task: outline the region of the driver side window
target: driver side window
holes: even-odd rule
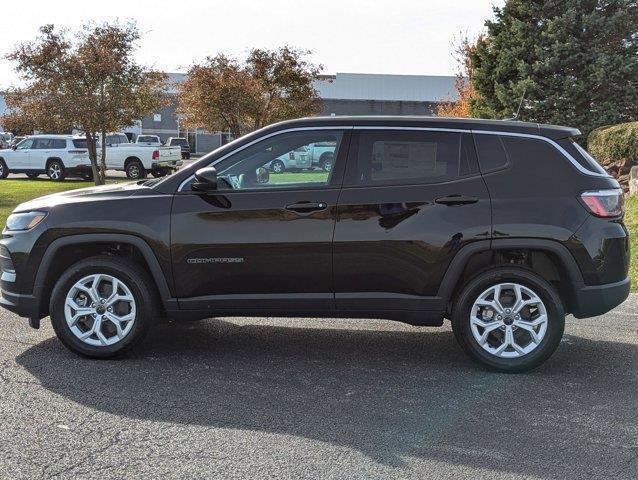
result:
[[[232,155],[215,166],[218,173],[218,190],[266,189],[295,187],[300,188],[323,187],[329,185],[333,166],[344,133],[339,130],[318,130],[289,132],[267,138]]]
[[[34,139],[30,138],[32,139],[26,139],[21,142],[17,145],[16,150],[22,150],[31,149],[34,141]]]

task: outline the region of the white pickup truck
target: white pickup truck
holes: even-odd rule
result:
[[[181,157],[181,147],[150,146],[141,144],[130,143],[128,137],[123,133],[113,133],[106,136],[106,164],[107,170],[117,170],[126,172],[127,178],[136,180],[145,178],[149,172],[155,177],[161,177],[173,172],[183,163]],[[101,143],[98,138],[98,159],[101,154]]]

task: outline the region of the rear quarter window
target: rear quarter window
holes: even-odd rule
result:
[[[577,163],[591,173],[602,174],[607,174],[604,168],[582,147],[572,138],[567,138],[556,142],[571,155]]]
[[[480,168],[482,173],[486,173],[504,168],[509,164],[509,157],[502,137],[498,135],[484,134],[475,134],[474,136]]]

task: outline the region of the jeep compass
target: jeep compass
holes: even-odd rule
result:
[[[37,329],[42,318],[49,316],[57,336],[68,348],[84,356],[103,358],[119,354],[136,344],[158,318],[199,319],[215,316],[259,316],[381,318],[425,326],[440,326],[448,318],[459,343],[473,359],[496,370],[512,372],[529,370],[545,361],[560,344],[566,313],[581,318],[601,315],[621,303],[629,295],[629,240],[623,220],[623,193],[618,185],[575,140],[581,132],[572,128],[517,122],[417,117],[334,117],[302,119],[275,124],[229,143],[173,175],[156,180],[83,189],[47,196],[19,205],[9,217],[0,242],[0,305],[24,317]],[[271,174],[272,161],[318,144],[331,146],[331,167]]]

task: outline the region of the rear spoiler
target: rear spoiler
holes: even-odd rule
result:
[[[562,126],[550,125],[538,124],[540,135],[554,140],[558,140],[566,138],[579,136],[582,134],[580,130],[576,128]]]

